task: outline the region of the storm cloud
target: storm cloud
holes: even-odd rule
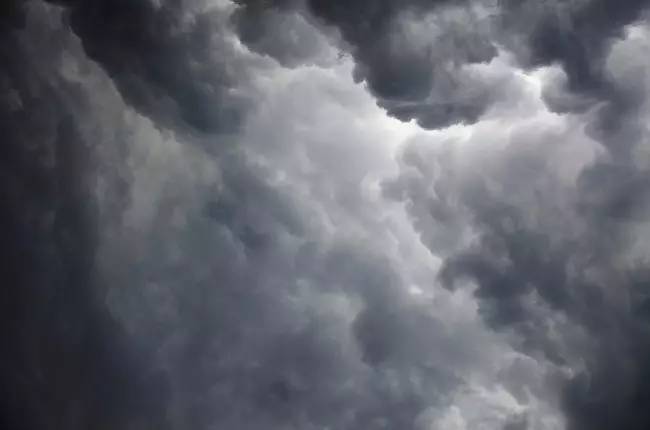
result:
[[[0,179],[2,248],[0,317],[2,340],[0,425],[8,429],[376,429],[599,430],[648,428],[650,335],[647,242],[650,207],[648,100],[650,39],[646,1],[522,1],[118,0],[11,0],[0,5]]]

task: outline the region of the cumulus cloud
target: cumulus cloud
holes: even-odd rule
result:
[[[600,0],[557,2],[238,0],[150,0],[134,1],[13,0],[0,7],[0,127],[4,138],[0,188],[6,209],[2,214],[3,351],[1,424],[6,428],[247,429],[466,429],[511,430],[648,428],[648,360],[647,222],[649,209],[647,99],[650,37],[645,26],[646,2],[632,1],[618,7]]]
[[[645,113],[644,102],[636,108],[616,116],[622,120],[610,129],[598,107],[581,116],[556,116],[544,108],[531,120],[505,128],[488,123],[478,125],[465,141],[451,143],[414,142],[404,151],[402,174],[386,184],[386,194],[408,203],[414,224],[432,251],[448,253],[440,275],[443,282],[455,289],[467,282],[475,286],[481,313],[490,326],[513,333],[522,351],[545,356],[548,361],[575,369],[564,385],[564,406],[570,429],[597,428],[644,428],[648,425],[641,404],[645,392],[646,318],[638,309],[643,306],[645,253],[636,251],[632,236],[647,223],[645,169],[630,159],[629,152],[638,151],[647,141],[647,133],[637,121]],[[613,45],[603,62],[610,67],[620,68],[622,63],[612,60],[629,49],[637,49],[637,60],[628,59],[625,69],[646,69],[645,36],[629,29],[626,38]],[[619,81],[613,69],[603,71],[613,88],[629,87],[644,89],[645,74],[639,73],[635,84]],[[449,227],[453,230],[451,246],[444,246]],[[477,143],[489,136],[487,148]],[[462,156],[463,151],[475,153],[475,157]],[[598,123],[599,133],[592,132]]]
[[[380,106],[396,117],[406,121],[414,119],[423,127],[434,128],[458,122],[475,122],[499,94],[506,90],[504,83],[481,80],[473,72],[472,65],[490,61],[497,53],[497,48],[485,37],[487,26],[479,13],[466,5],[456,6],[447,1],[432,2],[410,1],[399,4],[389,1],[359,1],[354,3],[330,1],[286,2],[258,2],[240,1],[244,12],[252,16],[292,7],[301,12],[317,26],[329,28],[338,34],[342,48],[350,52],[356,63],[354,74],[356,80],[365,82]],[[258,25],[256,37],[269,40],[271,32]],[[289,53],[292,47],[285,43],[283,51]]]

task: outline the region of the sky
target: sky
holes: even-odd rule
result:
[[[0,6],[0,350],[0,429],[24,430],[646,430],[650,424],[650,1],[636,0],[3,0]]]

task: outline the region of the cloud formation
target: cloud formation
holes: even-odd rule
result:
[[[49,22],[54,17],[41,5],[29,5],[30,10],[21,17],[20,4],[14,3],[8,25],[3,25],[0,49],[3,65],[0,78],[2,84],[1,125],[3,135],[2,162],[2,197],[6,210],[2,211],[2,328],[3,358],[0,373],[2,380],[2,427],[19,429],[54,428],[122,427],[129,420],[152,426],[162,425],[156,411],[165,393],[159,377],[146,363],[145,355],[127,341],[123,331],[104,306],[102,288],[92,269],[98,234],[97,217],[91,179],[94,175],[96,144],[85,135],[96,125],[96,119],[86,111],[88,99],[86,89],[62,78],[57,67],[73,41],[68,32]]]
[[[560,117],[546,113],[523,125],[501,130],[488,124],[477,128],[467,142],[434,146],[427,143],[412,143],[405,151],[400,175],[385,186],[388,195],[408,203],[415,224],[433,252],[439,252],[447,228],[471,230],[471,239],[442,248],[448,255],[439,276],[452,289],[468,281],[476,287],[475,294],[480,302],[480,312],[492,327],[513,332],[524,351],[545,356],[550,362],[574,368],[563,389],[563,405],[570,429],[645,428],[648,424],[643,404],[647,353],[647,318],[641,310],[645,305],[645,252],[638,247],[636,235],[645,230],[648,217],[646,171],[645,163],[630,158],[631,153],[640,154],[648,140],[638,120],[647,110],[645,100],[637,109],[618,114],[616,127],[608,128],[598,107],[583,115]],[[621,86],[645,88],[646,70],[647,35],[630,30],[624,40],[615,43],[604,60],[609,83],[621,96],[627,93]],[[501,140],[499,150],[478,148],[480,136]],[[627,79],[637,79],[636,83],[619,81],[621,63],[612,61],[626,55]],[[461,158],[459,145],[471,145],[478,154],[475,159]],[[595,123],[602,127],[597,134],[588,128]],[[589,124],[580,132],[580,124]]]
[[[1,317],[3,350],[0,425],[18,429],[400,429],[575,430],[648,428],[648,251],[646,242],[650,192],[647,114],[650,37],[646,28],[648,2],[634,0],[618,6],[600,0],[525,2],[251,0],[11,1],[0,6],[0,127],[4,141],[0,163],[3,248]]]

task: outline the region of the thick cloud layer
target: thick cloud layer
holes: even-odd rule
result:
[[[1,426],[8,429],[122,427],[136,421],[148,426],[159,427],[157,412],[165,393],[157,375],[145,362],[138,348],[129,345],[122,330],[102,304],[101,281],[96,279],[92,267],[98,232],[91,178],[95,167],[95,144],[84,136],[87,129],[93,127],[95,119],[84,111],[88,101],[84,89],[62,78],[56,69],[71,41],[68,32],[47,22],[52,17],[36,4],[31,13],[22,15],[19,4],[6,7],[11,16],[4,15],[0,48],[2,97],[0,112],[2,136],[2,268],[0,272],[3,292],[1,301],[3,358],[0,373],[2,392]]]
[[[567,117],[540,115],[531,123],[500,131],[487,124],[478,128],[465,145],[475,145],[476,160],[461,159],[458,144],[436,145],[415,142],[404,152],[402,174],[385,186],[388,195],[409,202],[413,219],[432,250],[448,254],[440,276],[451,288],[470,280],[480,301],[480,310],[486,321],[494,328],[512,330],[522,350],[545,356],[552,362],[573,367],[575,373],[567,381],[563,395],[569,429],[647,428],[649,422],[646,410],[648,342],[646,303],[647,252],[639,246],[639,234],[647,229],[647,167],[639,159],[631,160],[628,153],[644,154],[648,136],[638,121],[647,113],[646,103],[627,113],[615,129],[599,132],[600,141],[593,141],[594,134],[580,131],[579,124],[601,122],[601,111],[595,110],[583,116]],[[647,84],[647,34],[631,31],[624,41],[615,43],[604,62],[611,86],[624,95],[626,86],[644,90]],[[440,237],[448,228],[471,229],[471,241],[453,242],[442,250]],[[499,150],[478,149],[480,135],[501,141]],[[625,136],[628,158],[609,146]],[[626,57],[625,74],[620,70],[622,57]]]
[[[532,430],[641,429],[649,428],[648,219],[650,209],[648,103],[650,36],[647,30],[647,1],[629,1],[622,5],[597,0],[532,2],[248,0],[13,1],[0,5],[0,95],[2,230],[2,340],[0,425],[9,429],[442,429]]]

